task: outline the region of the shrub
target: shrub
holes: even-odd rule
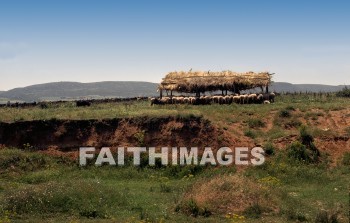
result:
[[[350,97],[350,88],[346,86],[342,89],[342,90],[336,93],[336,96],[341,97]]]
[[[292,118],[292,119],[285,123],[284,126],[286,128],[297,128],[301,126],[302,124],[302,122],[296,118]]]
[[[315,153],[315,151],[311,150],[305,145],[300,142],[296,141],[298,142],[293,142],[288,148],[288,157],[289,157],[295,160],[302,161],[308,163],[313,163],[318,161],[318,153]]]
[[[266,155],[270,156],[275,154],[275,148],[273,144],[272,143],[268,143],[264,145],[264,150]]]
[[[317,214],[315,219],[315,223],[337,223],[339,222],[337,213],[329,212],[328,212],[324,210],[321,211],[317,213],[319,214]]]
[[[256,135],[251,129],[247,129],[249,130],[244,131],[244,135],[253,139],[257,136]]]
[[[302,126],[300,129],[300,138],[301,142],[305,145],[308,145],[312,143],[314,139],[313,138],[313,137],[308,131],[306,127],[307,126]]]
[[[177,178],[182,178],[190,176],[194,176],[201,173],[202,172],[207,168],[206,166],[194,165],[187,165],[183,166],[177,165],[174,166],[170,165],[165,168],[165,176]]]
[[[299,138],[302,144],[304,145],[318,156],[320,155],[319,151],[318,150],[314,144],[314,140],[313,136],[309,132],[306,126],[301,126],[300,131],[300,136]]]
[[[297,110],[292,106],[287,106],[285,109],[286,110],[293,111]]]
[[[160,192],[165,193],[170,193],[172,191],[170,186],[166,183],[161,183],[160,186]]]
[[[138,146],[144,146],[145,140],[145,131],[143,130],[144,131],[137,132],[134,136],[134,137],[136,140],[138,144]]]
[[[279,117],[283,118],[287,118],[291,117],[291,115],[290,110],[288,110],[284,109],[285,110],[281,110],[279,113]]]
[[[265,127],[266,124],[261,120],[259,119],[249,119],[248,122],[247,121],[249,127],[252,128],[258,128]]]
[[[314,140],[313,136],[308,131],[306,126],[302,126],[300,129],[300,133],[299,140],[300,141],[292,143],[289,147],[288,154],[289,157],[300,161],[304,161],[308,163],[313,163],[318,161],[319,159],[320,153],[318,149],[316,147],[313,142]]]
[[[350,138],[350,127],[346,127],[345,130],[346,136],[347,134]]]
[[[342,164],[346,166],[350,166],[350,152],[345,152],[347,153],[344,153],[342,160]]]
[[[263,208],[258,204],[255,204],[249,207],[244,210],[244,215],[250,218],[260,218],[263,212]]]
[[[205,208],[200,208],[194,199],[191,199],[187,201],[177,206],[176,205],[175,211],[181,211],[187,215],[189,216],[196,217],[201,216],[205,217],[209,217],[211,214],[210,210],[208,208],[204,207]]]
[[[285,214],[286,214],[288,220],[292,221],[303,222],[307,221],[307,218],[306,217],[302,212],[294,210],[292,207],[291,209],[287,210]]]

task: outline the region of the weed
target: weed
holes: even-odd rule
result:
[[[243,211],[244,215],[250,218],[260,218],[263,212],[263,208],[258,204],[253,204],[255,205],[250,206]]]
[[[334,212],[330,212],[323,210],[318,212],[315,219],[315,223],[337,223],[339,222],[338,218],[338,214]]]
[[[285,109],[285,110],[292,111],[296,111],[296,110],[293,106],[289,105],[291,106],[287,106]]]
[[[211,215],[211,211],[206,207],[202,208],[200,208],[194,199],[191,199],[176,207],[175,211],[180,211],[180,210],[184,213],[189,216],[196,217],[201,216],[205,217],[209,217]]]
[[[347,153],[344,153],[342,160],[342,164],[346,166],[350,166],[350,152],[345,152]]]
[[[295,210],[294,208],[292,208],[288,209],[285,213],[285,214],[288,220],[292,221],[305,222],[307,221],[307,219],[305,215],[305,214],[300,211]]]
[[[256,133],[250,129],[244,131],[244,135],[253,139],[257,138],[256,137]]]
[[[275,154],[275,148],[273,144],[269,142],[270,143],[266,143],[263,148],[264,148],[264,151],[266,155],[270,156]]]
[[[288,129],[291,128],[297,128],[301,126],[302,124],[302,122],[296,118],[293,118],[291,119],[284,124],[284,127]]]
[[[144,130],[136,133],[135,133],[134,137],[136,140],[138,144],[138,146],[144,146],[145,142],[145,132]]]
[[[170,186],[166,183],[161,183],[160,186],[160,192],[165,193],[170,193],[172,190]]]
[[[287,118],[291,117],[291,115],[290,110],[288,110],[284,109],[285,110],[281,110],[279,113],[279,117],[283,118]]]
[[[259,119],[249,119],[247,122],[249,127],[252,128],[260,128],[265,127],[266,124],[262,121]]]

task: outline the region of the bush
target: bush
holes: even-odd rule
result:
[[[302,124],[302,122],[296,118],[292,118],[292,119],[285,123],[284,126],[286,128],[297,128],[301,126]]]
[[[247,121],[249,127],[252,128],[260,128],[265,127],[266,124],[262,121],[259,119],[249,119],[248,122]]]
[[[145,131],[141,131],[136,133],[135,133],[134,137],[136,140],[138,144],[138,146],[144,146],[145,140]]]
[[[201,216],[205,217],[209,217],[211,215],[211,211],[206,208],[207,207],[201,208],[200,208],[194,199],[191,199],[181,204],[176,206],[175,211],[181,211],[187,215],[189,216],[196,217]]]
[[[298,142],[293,142],[288,148],[288,157],[293,159],[296,160],[308,163],[314,163],[318,161],[319,154],[317,153],[313,150],[311,150],[305,145],[300,142],[296,141]]]
[[[206,166],[194,165],[187,165],[183,166],[177,165],[174,166],[172,165],[165,167],[165,173],[164,171],[165,176],[176,178],[182,178],[190,176],[194,176],[201,173],[202,172],[207,168]]]
[[[286,214],[288,220],[292,221],[303,222],[307,221],[307,218],[306,217],[302,212],[294,210],[295,209],[290,209],[288,210],[287,210],[285,214]]]
[[[336,96],[341,97],[350,97],[350,88],[346,86],[342,89],[342,90],[336,93]]]
[[[314,140],[313,136],[309,133],[306,127],[307,126],[301,126],[300,131],[300,137],[299,137],[302,144],[305,145],[310,145],[312,144]]]
[[[250,218],[260,218],[263,212],[263,208],[258,204],[255,204],[249,207],[244,210],[244,215],[245,215]]]
[[[344,153],[342,161],[342,164],[346,166],[350,166],[350,152],[345,152],[347,153]]]
[[[253,139],[256,138],[256,134],[250,129],[249,129],[245,131],[244,130],[244,135]]]
[[[305,125],[300,128],[300,132],[299,141],[295,142],[292,143],[288,148],[288,156],[296,160],[301,161],[308,163],[314,163],[318,161],[319,159],[320,153],[318,149],[316,147],[313,142],[314,140],[313,136],[309,133]]]
[[[326,211],[322,210],[324,211],[321,211],[317,214],[315,219],[315,223],[337,223],[339,222],[338,217],[339,216],[335,213],[330,213]]]
[[[297,110],[292,106],[287,106],[285,109],[286,110],[293,111]]]
[[[266,155],[270,156],[275,154],[275,148],[273,144],[272,143],[268,143],[264,145],[264,150]]]
[[[291,117],[291,115],[290,110],[288,110],[284,109],[285,110],[281,110],[279,113],[279,117],[283,118],[287,118]]]
[[[172,190],[170,186],[166,183],[161,183],[160,186],[160,192],[165,193],[170,193]]]

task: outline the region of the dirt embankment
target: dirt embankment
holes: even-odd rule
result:
[[[84,146],[105,147],[130,146],[153,146],[157,147],[164,146],[172,146],[177,147],[184,146],[188,147],[195,146],[202,148],[209,146],[216,148],[229,145],[226,139],[218,140],[223,133],[212,125],[209,121],[198,117],[160,117],[156,118],[146,117],[139,117],[137,118],[131,118],[100,120],[47,120],[27,121],[11,123],[0,123],[0,145],[11,147],[25,148],[28,147],[40,150],[45,150],[49,148],[55,148],[61,151],[72,151]]]

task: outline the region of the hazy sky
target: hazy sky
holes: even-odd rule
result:
[[[67,0],[45,0],[41,1],[31,0],[0,0],[0,90],[6,90],[16,87],[21,87],[33,84],[58,81],[74,81],[85,82],[126,80],[159,82],[167,72],[175,70],[206,70],[219,71],[228,69],[239,72],[252,71],[269,71],[275,73],[274,80],[296,83],[315,83],[339,85],[350,84],[350,1],[312,1],[302,0],[270,1],[266,0],[216,1],[155,1],[149,0],[145,1]]]

